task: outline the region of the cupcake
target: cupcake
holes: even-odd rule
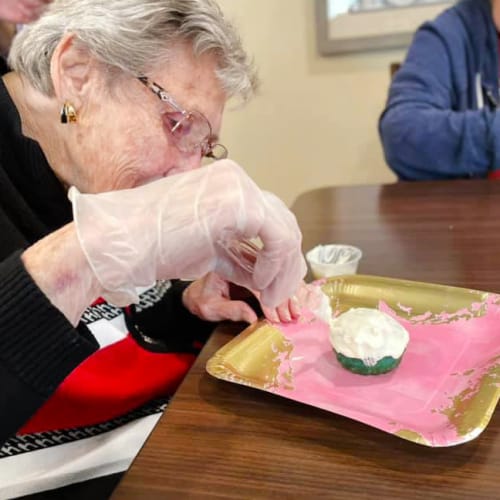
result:
[[[330,321],[330,339],[338,361],[345,368],[355,373],[365,375],[376,375],[386,373],[394,369],[398,366],[409,341],[409,332],[390,316],[376,309],[364,308],[353,308]]]

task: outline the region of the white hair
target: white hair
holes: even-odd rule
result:
[[[196,57],[208,52],[216,55],[217,65],[217,75],[228,97],[238,97],[245,101],[251,97],[258,85],[255,68],[243,49],[241,41],[234,28],[224,17],[215,0],[54,0],[39,20],[23,28],[14,39],[9,56],[9,63],[12,69],[24,75],[35,88],[49,96],[53,95],[53,87],[50,72],[50,63],[54,50],[65,33],[73,33],[77,42],[85,47],[99,60],[109,66],[136,75],[146,74],[156,64],[168,57],[170,47],[179,42],[189,42]]]

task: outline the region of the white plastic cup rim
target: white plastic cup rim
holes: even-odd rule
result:
[[[356,274],[359,262],[362,256],[362,251],[358,248],[350,245],[338,244],[330,244],[326,245],[319,245],[310,250],[306,254],[306,259],[311,269],[314,278],[318,279],[341,275]]]

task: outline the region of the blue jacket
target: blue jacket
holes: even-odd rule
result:
[[[379,123],[379,130],[387,163],[401,180],[419,180],[486,177],[489,171],[500,169],[500,115],[496,109],[499,98],[498,65],[498,36],[492,19],[490,2],[486,0],[465,0],[446,10],[432,22],[424,24],[416,33],[404,63],[394,77],[389,92],[388,101]]]

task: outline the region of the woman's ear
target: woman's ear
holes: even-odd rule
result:
[[[75,43],[75,38],[74,34],[68,33],[61,39],[52,56],[50,68],[51,76],[53,84],[55,97],[60,101],[70,101],[75,108],[80,108],[85,101],[85,96],[89,92],[90,82],[95,75],[96,68],[92,57],[89,51]]]

